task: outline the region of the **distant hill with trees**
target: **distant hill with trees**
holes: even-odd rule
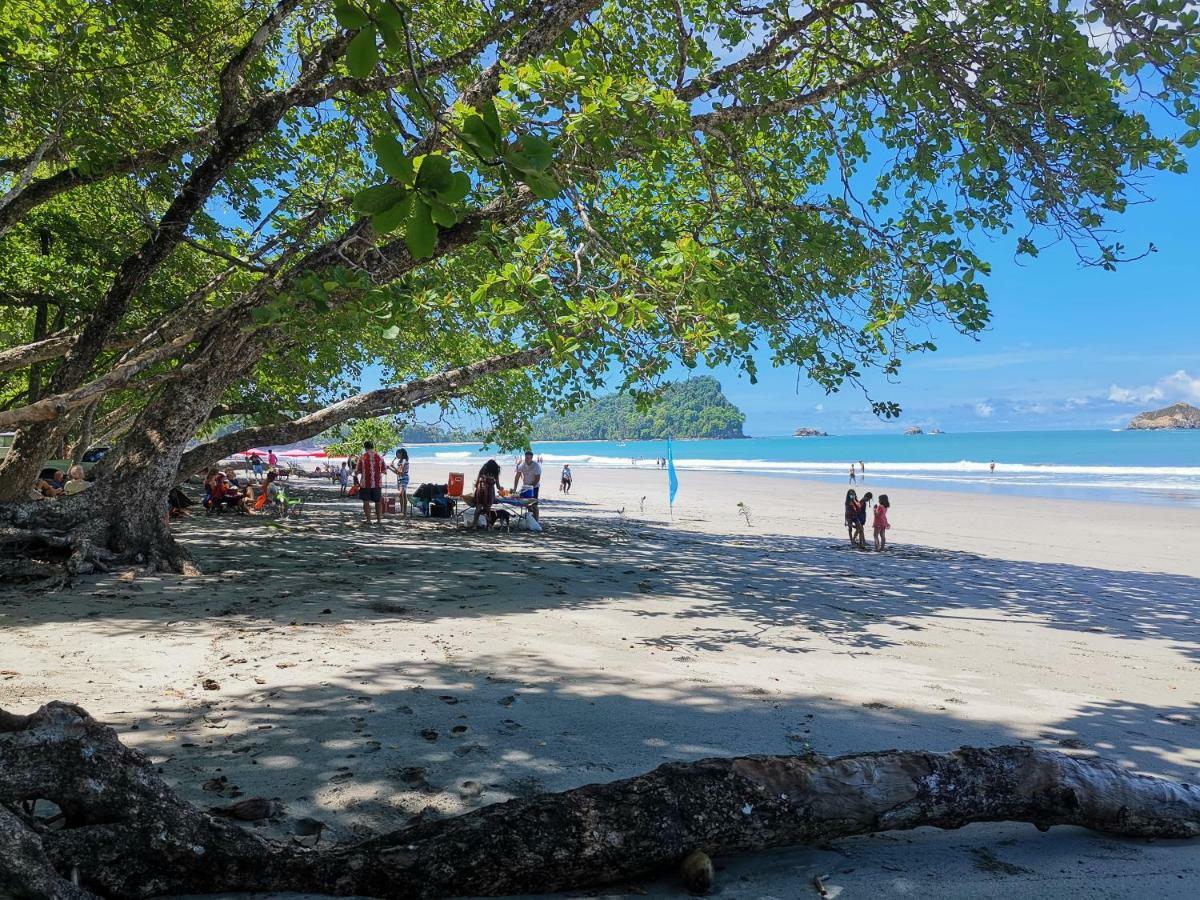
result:
[[[703,376],[668,385],[663,392],[648,408],[640,409],[631,395],[619,394],[598,398],[569,411],[538,418],[533,424],[532,432],[534,440],[624,440],[676,438],[743,438],[744,414],[723,395],[720,384],[715,378]]]

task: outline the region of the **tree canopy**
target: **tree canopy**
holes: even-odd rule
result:
[[[521,433],[543,408],[577,404],[615,376],[631,392],[652,391],[672,365],[736,365],[752,379],[762,350],[832,391],[876,371],[894,378],[906,354],[932,349],[931,328],[979,332],[988,324],[986,250],[1035,254],[1047,241],[1070,240],[1084,261],[1111,267],[1127,255],[1108,225],[1139,192],[1144,172],[1185,168],[1181,147],[1197,142],[1198,14],[1186,0],[979,0],[834,0],[742,6],[699,0],[504,0],[411,6],[389,0],[156,0],[11,0],[0,9],[0,429],[19,432],[0,470],[0,502],[23,499],[31,472],[64,442],[117,441],[101,472],[111,491],[165,492],[170,481],[239,444],[296,441],[353,419],[393,414],[423,403],[463,404],[491,420],[496,435]],[[145,545],[122,521],[91,540],[126,547]],[[189,442],[233,417],[249,427],[186,451]],[[379,391],[354,393],[367,367],[383,379]],[[124,494],[116,505],[147,510],[160,501]]]

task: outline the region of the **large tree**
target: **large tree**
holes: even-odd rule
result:
[[[503,423],[525,423],[543,398],[575,403],[617,368],[631,389],[653,384],[672,362],[739,363],[752,375],[761,348],[833,390],[874,367],[894,375],[906,353],[927,348],[930,322],[975,333],[989,321],[981,245],[1032,254],[1047,240],[1070,240],[1085,261],[1113,267],[1126,252],[1105,230],[1151,169],[1183,170],[1180,146],[1196,142],[1200,18],[1187,0],[1048,2],[1044,0],[840,0],[743,6],[699,0],[450,2],[414,8],[389,0],[208,0],[196,3],[65,0],[16,0],[0,7],[0,336],[0,429],[16,429],[16,444],[0,468],[0,518],[7,538],[64,546],[81,566],[113,552],[177,568],[187,564],[163,525],[163,498],[176,479],[247,442],[298,440],[355,417],[382,415],[465,394]],[[91,436],[119,438],[93,489],[58,505],[21,502],[40,463]],[[384,366],[390,386],[352,397],[352,373],[369,362]],[[187,450],[191,441],[232,415],[251,428]]]

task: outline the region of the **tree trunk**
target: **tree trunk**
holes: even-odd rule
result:
[[[35,318],[32,336],[32,343],[40,342],[46,338],[48,325],[48,302],[43,298],[38,301],[35,310]],[[39,362],[32,365],[29,372],[28,402],[35,402],[41,397],[42,389],[42,364]]]
[[[87,890],[110,897],[146,897],[163,894],[276,891],[414,898],[542,892],[584,887],[652,875],[698,849],[713,855],[819,842],[852,835],[925,826],[957,828],[973,822],[1022,821],[1041,829],[1064,823],[1128,837],[1200,837],[1200,788],[1129,773],[1114,764],[1025,747],[967,748],[948,754],[895,750],[845,756],[761,756],[668,763],[634,778],[497,804],[452,819],[420,823],[350,846],[310,849],[274,843],[179,800],[147,760],[77,706],[55,701],[26,717],[0,712],[0,873],[0,889],[15,897],[78,897],[68,877],[74,872]],[[18,809],[39,798],[61,807],[65,827],[52,831]]]
[[[80,422],[78,437],[71,453],[72,464],[79,464],[89,448],[92,438],[96,413],[99,403],[92,403],[85,411]]]

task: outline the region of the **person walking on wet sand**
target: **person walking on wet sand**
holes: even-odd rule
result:
[[[890,505],[889,497],[885,494],[880,496],[874,511],[873,524],[873,531],[875,550],[882,551],[886,549],[886,532],[890,527],[887,515]]]
[[[851,462],[849,469],[849,484],[856,484],[856,470],[855,465]]]

